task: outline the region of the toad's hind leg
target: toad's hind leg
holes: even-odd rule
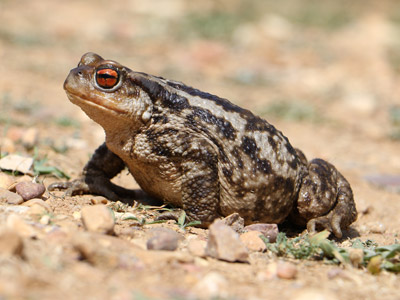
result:
[[[308,165],[308,175],[303,178],[298,198],[297,209],[291,216],[293,221],[298,224],[307,224],[307,231],[314,232],[318,229],[326,229],[333,233],[338,238],[342,238],[342,229],[346,229],[349,225],[355,221],[357,217],[357,213],[351,187],[347,180],[337,170],[333,165],[321,159],[314,159]]]

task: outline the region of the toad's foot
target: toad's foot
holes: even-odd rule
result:
[[[344,177],[337,170],[333,165],[321,159],[313,159],[308,166],[308,174],[303,179],[300,191],[296,210],[291,216],[292,220],[298,224],[307,224],[307,230],[311,233],[321,229],[326,229],[331,232],[338,238],[342,237],[342,230],[346,228],[358,218],[352,191],[350,185]]]
[[[183,222],[186,224],[193,223],[191,222],[196,222],[195,226],[201,228],[207,228],[209,224],[204,224],[197,220],[195,220],[187,215],[186,216],[186,212],[182,209],[177,209],[169,211],[165,211],[161,213],[157,216],[155,220],[157,221],[164,220],[172,220],[176,221],[179,225],[185,225],[183,224],[179,224],[184,214],[184,218]]]
[[[126,203],[133,204],[133,199],[137,198],[136,191],[123,188],[119,186],[112,183],[109,179],[101,177],[93,178],[88,179],[87,177],[85,178],[78,179],[68,182],[57,182],[52,184],[48,186],[48,191],[61,190],[65,190],[64,196],[69,196],[85,194],[94,194],[103,196],[110,200],[115,201],[120,201]]]
[[[346,228],[345,224],[345,220],[343,220],[343,216],[339,213],[334,211],[331,211],[328,215],[312,219],[307,222],[307,231],[311,234],[315,233],[321,229],[325,229],[334,234],[336,238],[340,238],[343,236],[342,229],[342,228]]]
[[[84,181],[84,180],[79,179],[67,182],[56,182],[49,185],[48,188],[49,191],[61,190],[65,190],[64,195],[64,196],[71,196],[81,194],[86,194],[90,193],[90,191],[89,187]]]

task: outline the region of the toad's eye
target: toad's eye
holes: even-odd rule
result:
[[[107,69],[103,69],[97,70],[96,75],[96,81],[98,85],[102,88],[106,89],[110,89],[114,87],[118,82],[119,78],[119,74],[116,70],[109,68],[105,68]]]

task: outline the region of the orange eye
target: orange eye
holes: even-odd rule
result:
[[[97,71],[96,76],[96,81],[99,86],[105,89],[109,89],[113,88],[118,82],[119,78],[118,72],[113,69],[108,68],[110,69],[101,69]]]

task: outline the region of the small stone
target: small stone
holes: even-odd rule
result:
[[[10,154],[0,159],[0,169],[3,169],[13,171],[17,171],[26,174],[30,174],[32,173],[31,168],[33,164],[33,158],[29,157],[26,157],[14,154]]]
[[[27,212],[29,209],[30,208],[20,205],[11,205],[3,208],[4,212],[9,213],[23,214]]]
[[[15,231],[20,235],[23,237],[31,238],[36,236],[37,234],[36,230],[31,226],[24,221],[20,216],[13,214],[12,214],[7,217],[6,224],[7,228],[8,228]]]
[[[82,218],[81,212],[77,211],[75,211],[75,213],[74,211],[72,215],[73,217],[73,218],[77,220]]]
[[[266,250],[266,246],[264,242],[260,237],[260,235],[263,235],[258,231],[248,231],[239,236],[241,240],[247,248],[251,251],[262,252]]]
[[[108,204],[109,201],[106,198],[102,196],[93,196],[90,200],[92,204],[96,205],[97,204]]]
[[[386,229],[385,225],[379,222],[371,224],[369,228],[371,233],[375,233],[380,234],[385,233]]]
[[[55,227],[54,229],[46,233],[45,237],[43,238],[47,239],[45,240],[52,244],[57,245],[69,244],[69,239],[70,235],[59,227]]]
[[[84,226],[88,231],[101,233],[108,234],[112,234],[114,231],[114,224],[115,224],[113,215],[111,210],[104,205],[100,204],[98,205],[90,206],[86,206],[82,208],[81,212],[82,220]]]
[[[277,264],[276,262],[272,262],[267,265],[266,268],[260,271],[256,274],[256,278],[261,281],[268,281],[274,279],[276,279],[277,275]]]
[[[26,175],[26,174],[22,176],[17,178],[16,181],[7,189],[13,192],[16,192],[16,185],[21,182],[30,182],[32,181],[32,177],[28,175]]]
[[[228,297],[228,292],[229,286],[228,282],[224,276],[215,272],[211,272],[206,275],[195,285],[194,289],[197,294],[203,296],[199,298],[210,299],[222,299]]]
[[[166,228],[156,228],[158,229],[153,229],[151,232],[153,236],[149,239],[148,240],[146,244],[148,250],[161,250],[172,251],[176,250],[178,246],[179,236],[176,232],[170,229]]]
[[[17,178],[17,183],[24,182],[31,182],[33,177],[29,175],[26,174],[22,176]]]
[[[238,213],[234,213],[228,216],[221,220],[226,224],[226,225],[232,228],[235,232],[239,233],[239,234],[243,232],[244,228],[244,220]]]
[[[205,251],[207,243],[206,241],[195,239],[194,239],[189,242],[188,247],[189,252],[195,256],[201,257],[205,257],[206,255],[206,251]]]
[[[42,206],[47,212],[52,212],[52,210],[50,206],[47,202],[43,200],[38,198],[33,198],[35,199],[31,199],[23,203],[22,205],[29,207],[36,205]]]
[[[5,229],[0,232],[0,255],[4,257],[8,257],[17,256],[21,257],[22,256],[23,248],[23,242],[21,236],[15,231],[11,229]]]
[[[84,260],[91,264],[95,266],[100,266],[109,268],[113,268],[118,266],[118,258],[119,254],[114,251],[111,251],[107,245],[103,245],[99,240],[99,236],[95,233],[83,232],[73,232],[71,239],[71,244],[78,253],[80,260]]]
[[[28,182],[24,181],[26,182],[21,182],[17,184],[15,188],[17,193],[26,201],[35,198],[40,198],[44,193],[46,189],[44,185],[42,184],[32,182]]]
[[[210,225],[209,230],[209,238],[207,243],[206,252],[207,255],[218,259],[233,262],[237,261],[242,262],[248,262],[248,252],[246,248],[240,239],[238,234],[232,228],[228,226],[222,221],[216,220]]]
[[[37,143],[38,142],[39,132],[37,128],[31,127],[32,128],[28,128],[23,134],[21,138],[21,141],[25,148],[28,149],[28,150],[33,148]]]
[[[79,229],[77,222],[67,219],[61,220],[57,220],[57,216],[52,219],[52,221],[55,225],[60,227],[67,232],[73,232]]]
[[[357,268],[362,264],[364,258],[364,254],[363,249],[351,248],[347,251],[349,251],[349,258],[352,265]]]
[[[50,222],[50,216],[48,215],[44,215],[40,218],[39,223],[43,225],[48,225]]]
[[[276,224],[271,224],[260,223],[256,224],[253,224],[249,225],[244,228],[245,231],[257,231],[261,233],[264,237],[268,238],[268,239],[270,243],[274,243],[279,232],[278,225]]]
[[[15,142],[20,141],[22,137],[24,132],[24,129],[20,127],[10,127],[7,131],[6,137],[12,141]]]
[[[7,189],[8,189],[13,185],[15,181],[14,177],[11,176],[7,174],[0,172],[0,188]]]
[[[2,152],[9,153],[14,153],[16,151],[16,147],[15,142],[11,139],[6,137],[2,137],[1,144],[1,148]]]
[[[297,273],[297,267],[293,263],[280,261],[277,265],[277,275],[279,278],[286,279],[293,279],[296,277]]]
[[[0,201],[5,201],[9,204],[16,205],[23,203],[23,199],[21,196],[6,189],[0,188]]]
[[[132,238],[136,236],[137,230],[135,230],[135,229],[131,227],[126,227],[128,228],[123,228],[119,230],[118,235],[119,236],[124,236]]]
[[[341,278],[349,278],[349,277],[346,272],[342,269],[338,267],[336,267],[328,270],[327,275],[328,279]]]
[[[28,211],[28,214],[32,216],[41,216],[48,213],[48,212],[44,206],[38,204],[35,204],[31,205]]]

